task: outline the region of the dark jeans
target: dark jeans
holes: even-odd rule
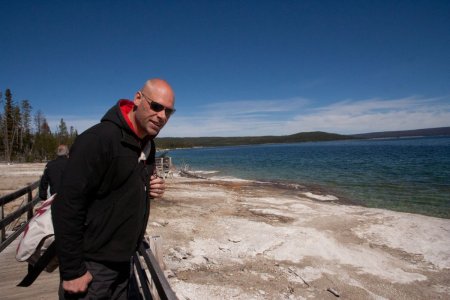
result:
[[[62,284],[60,284],[59,293],[59,300],[68,300],[75,299],[79,300],[104,299],[127,300],[128,285],[130,274],[130,263],[101,263],[92,261],[88,261],[86,264],[88,270],[91,274],[93,278],[92,282],[89,284],[88,291],[82,294],[70,294],[63,291]]]

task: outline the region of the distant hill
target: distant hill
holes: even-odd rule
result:
[[[204,147],[227,146],[260,144],[277,143],[290,143],[316,141],[327,141],[349,139],[353,139],[353,136],[342,135],[317,131],[318,132],[304,132],[291,135],[281,136],[261,136],[239,137],[198,137],[176,138],[157,138],[156,141],[158,148],[166,149],[181,148]]]
[[[414,130],[394,131],[375,132],[352,135],[353,137],[358,138],[368,139],[377,138],[390,138],[401,137],[424,136],[443,136],[450,135],[450,127],[441,127],[437,128],[419,129]]]
[[[357,139],[388,138],[397,137],[420,136],[427,136],[450,135],[450,127],[443,127],[439,128],[422,129],[401,131],[391,131],[367,133],[352,135],[343,135],[318,131],[314,132],[303,132],[291,135],[279,136],[258,136],[236,137],[193,137],[175,138],[171,137],[163,138],[157,138],[156,143],[159,149],[191,148],[196,147],[210,147],[225,146],[248,145],[262,144],[279,143],[288,143],[326,141],[340,140]]]

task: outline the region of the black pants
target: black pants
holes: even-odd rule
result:
[[[88,270],[91,274],[93,278],[92,282],[89,284],[88,291],[82,294],[70,294],[63,291],[62,284],[60,284],[59,293],[59,300],[66,300],[75,299],[80,300],[103,299],[126,300],[128,291],[128,285],[130,274],[130,262],[122,263],[101,263],[92,261],[88,261],[86,264]]]

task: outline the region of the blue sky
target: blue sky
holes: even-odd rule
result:
[[[345,134],[378,131],[450,126],[450,1],[170,1],[106,1],[94,0],[62,1],[0,0],[0,90],[12,89],[14,100],[30,99],[34,111],[42,110],[54,131],[61,117],[81,132],[98,121],[119,98],[131,98],[148,78],[160,77],[169,81],[175,89],[177,111],[159,136],[208,136],[281,135],[318,130]]]

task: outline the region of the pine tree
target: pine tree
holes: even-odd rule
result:
[[[11,92],[10,89],[5,89],[5,102],[4,106],[3,125],[3,140],[5,160],[9,163],[11,160],[12,153],[14,138],[15,123],[14,116],[14,110],[15,110]]]
[[[70,126],[69,138],[69,142],[66,144],[70,147],[73,144],[75,140],[78,135],[78,133],[76,129],[75,130],[73,126]]]
[[[41,133],[41,129],[44,117],[43,113],[39,110],[38,110],[35,115],[34,118],[36,133],[36,134],[40,134]]]
[[[29,100],[21,100],[20,106],[15,104],[10,89],[6,89],[4,94],[0,90],[0,155],[3,155],[6,161],[17,160],[24,161],[47,160],[55,157],[55,150],[58,144],[67,144],[70,148],[78,134],[72,125],[69,132],[65,121],[61,118],[60,123],[54,135],[52,133],[50,127],[43,113],[39,109],[33,117],[34,124],[33,128],[31,125],[32,121],[31,111],[33,109]]]
[[[12,129],[13,133],[12,151],[11,155],[12,157],[16,157],[22,150],[23,143],[22,142],[21,138],[22,118],[20,108],[19,106],[14,105],[13,108],[13,125]]]
[[[54,156],[53,154],[57,143],[55,138],[52,134],[50,128],[46,119],[42,112],[39,110],[35,116],[35,123],[36,127],[35,140],[33,150],[34,157],[40,160],[46,160],[50,159]]]
[[[23,141],[22,153],[26,161],[30,161],[31,159],[31,154],[33,141],[33,137],[31,133],[31,111],[32,107],[29,101],[27,100],[22,100],[21,103],[22,121],[21,126],[22,124],[22,143]]]
[[[63,119],[64,118],[61,118],[60,123],[58,127],[58,131],[57,136],[59,144],[67,144],[69,140],[69,135],[66,124]]]

